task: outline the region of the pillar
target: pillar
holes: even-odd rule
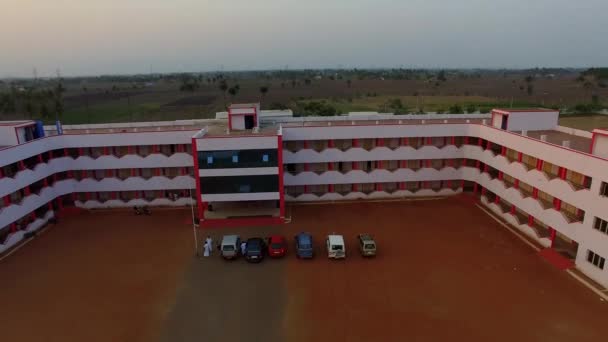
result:
[[[501,146],[501,154],[502,156],[506,156],[506,154],[507,148],[505,146]]]
[[[383,187],[382,188],[382,183],[377,183],[375,184],[376,190],[377,191],[382,191]]]
[[[549,226],[550,233],[550,237],[551,243],[550,248],[554,248],[555,241],[556,237],[556,230],[550,227]]]
[[[500,200],[500,197],[498,196],[496,196],[494,202],[495,204],[499,204]]]
[[[567,169],[563,167],[559,167],[559,173],[558,171],[559,177],[560,179],[565,180],[566,178],[567,173]]]
[[[514,215],[515,215],[516,211],[516,206],[512,204],[511,206],[510,213]]]
[[[333,139],[329,139],[328,142],[328,148],[333,148],[335,147],[335,143]]]
[[[328,187],[328,191],[329,193],[333,193],[334,191],[334,184],[329,184]]]
[[[554,209],[558,211],[562,210],[561,209],[561,203],[562,203],[561,199],[557,198],[554,198],[553,201]]]
[[[532,227],[534,223],[534,217],[532,215],[528,215],[528,226]]]
[[[401,139],[401,145],[404,146],[408,146],[409,144],[409,139],[406,137],[405,137]]]
[[[4,203],[4,207],[6,207],[10,206],[11,202],[11,200],[10,195],[5,195],[3,199]]]
[[[519,163],[520,161],[520,164],[523,160],[523,154],[522,152],[518,152],[518,156],[517,159]]]
[[[520,183],[519,179],[515,179],[514,183],[514,187],[515,189],[519,189],[519,181]]]
[[[538,199],[538,190],[539,192],[538,188],[535,188],[534,186],[533,191],[533,197],[534,199]]]
[[[359,147],[359,139],[352,139],[352,147]]]
[[[537,170],[542,171],[543,165],[543,160],[539,159],[537,159],[536,168]]]

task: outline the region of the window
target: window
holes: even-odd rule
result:
[[[595,217],[594,225],[593,228],[605,234],[608,234],[608,222],[605,220]]]
[[[588,250],[587,259],[587,261],[602,270],[604,269],[605,259],[597,254],[590,250]]]
[[[276,149],[254,149],[250,150],[229,150],[207,151],[198,151],[199,167],[203,169],[242,168],[269,167],[274,167],[278,166],[278,153]],[[207,163],[203,162],[207,159]]]
[[[202,194],[218,194],[241,193],[277,192],[280,190],[278,186],[279,180],[278,175],[248,175],[244,176],[222,176],[200,177],[201,191]]]
[[[608,183],[606,182],[602,182],[601,184],[600,195],[606,197],[608,197]]]

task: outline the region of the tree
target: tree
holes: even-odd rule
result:
[[[437,78],[439,81],[443,81],[443,82],[447,81],[447,79],[445,75],[445,71],[443,70],[442,70],[438,73]]]
[[[477,107],[473,104],[468,104],[466,107],[466,112],[470,114],[475,112],[477,111]]]
[[[222,92],[223,97],[224,101],[224,106],[226,106],[226,92],[228,89],[229,88],[227,82],[223,79],[222,78],[218,87]]]
[[[41,116],[45,119],[49,119],[50,117],[50,113],[46,103],[44,102],[41,106]]]
[[[534,85],[530,83],[527,86],[527,93],[528,95],[532,95],[534,92]]]
[[[238,94],[240,87],[237,85],[234,86],[229,88],[228,91],[228,92],[231,96],[234,102],[234,97]]]
[[[345,82],[347,83],[347,87],[350,88],[351,88],[352,81],[349,79]]]
[[[261,86],[259,89],[261,94],[262,100],[268,92],[269,91],[269,87],[267,86]]]

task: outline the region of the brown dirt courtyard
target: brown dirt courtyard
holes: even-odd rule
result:
[[[225,263],[216,253],[210,258],[193,258],[192,228],[183,222],[191,213],[187,210],[155,210],[151,217],[139,217],[125,211],[87,213],[64,220],[0,263],[0,335],[7,341],[385,341],[488,341],[601,341],[608,333],[608,305],[568,275],[545,262],[530,248],[472,204],[455,198],[424,201],[299,205],[289,207],[293,223],[274,227],[220,228],[201,231],[198,238],[209,233],[217,243],[222,235],[236,233],[244,238],[280,232],[289,238],[291,250],[284,260],[265,260],[260,264],[247,264],[243,259]],[[303,229],[314,234],[317,256],[312,260],[297,260],[293,253],[292,236]],[[323,248],[324,236],[331,231],[344,234],[349,258],[339,261],[327,260]],[[362,232],[373,233],[379,246],[379,255],[371,260],[360,257],[355,249],[355,235]]]

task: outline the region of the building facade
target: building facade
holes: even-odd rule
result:
[[[288,220],[284,202],[329,201],[451,195],[469,193],[489,209],[542,246],[555,249],[573,259],[578,269],[602,285],[608,286],[608,193],[608,131],[582,132],[557,126],[557,112],[548,110],[494,110],[491,115],[438,115],[418,116],[354,115],[332,118],[293,118],[284,112],[260,111],[258,106],[240,105],[218,114],[219,119],[111,126],[64,127],[64,134],[44,137],[6,147],[0,153],[0,252],[13,246],[54,216],[70,207],[87,208],[194,205],[202,226],[277,224]]]

